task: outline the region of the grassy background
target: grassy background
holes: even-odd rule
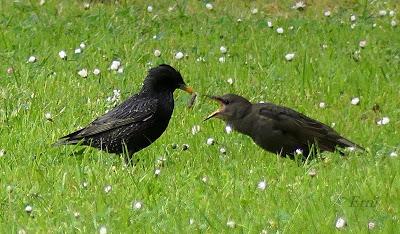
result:
[[[0,159],[0,232],[52,233],[57,232],[97,232],[104,226],[110,233],[133,232],[234,232],[257,233],[263,231],[296,233],[309,232],[336,233],[335,222],[339,216],[347,221],[346,231],[355,233],[368,232],[368,222],[375,222],[375,232],[394,232],[400,228],[399,214],[400,208],[399,157],[389,157],[390,152],[398,152],[400,145],[400,79],[400,39],[399,27],[392,27],[389,22],[399,16],[378,17],[378,11],[382,9],[398,11],[396,1],[308,1],[305,11],[292,10],[293,1],[215,1],[213,10],[207,10],[204,1],[154,1],[152,14],[146,11],[147,1],[122,1],[118,4],[93,1],[87,10],[80,1],[48,1],[41,7],[38,1],[0,1],[0,148],[6,151]],[[168,63],[180,70],[186,80],[200,95],[192,111],[185,107],[189,97],[181,91],[176,92],[176,107],[168,129],[152,146],[135,154],[140,160],[136,167],[125,167],[119,157],[88,148],[80,155],[73,154],[84,147],[51,147],[58,138],[85,125],[107,109],[106,100],[114,89],[121,89],[123,100],[138,90],[148,68],[161,63]],[[369,152],[342,158],[336,154],[326,154],[327,160],[299,166],[296,162],[279,158],[256,147],[248,137],[236,133],[226,134],[221,121],[201,122],[216,106],[201,95],[207,94],[223,94],[229,92],[238,93],[254,101],[269,101],[291,107],[328,124],[335,123],[335,130],[367,148]],[[372,207],[351,207],[351,201],[355,195],[362,200],[376,199],[379,203]],[[122,75],[107,70],[113,59],[120,59],[125,69]],[[158,177],[154,175],[157,159],[162,156],[167,159]],[[220,45],[228,48],[225,63],[218,63]],[[377,126],[376,121],[384,116],[391,118],[389,125]],[[83,67],[90,71],[86,80],[76,74]],[[82,41],[87,45],[82,54],[73,54]],[[288,63],[283,56],[290,52],[295,52],[295,59]],[[180,50],[188,56],[177,61],[173,55]],[[133,201],[143,201],[143,209],[132,209]],[[256,189],[262,179],[269,184],[265,190]],[[349,104],[352,97],[359,97],[361,101],[359,106]],[[192,136],[191,127],[200,124],[200,132]],[[357,14],[357,21],[351,29],[350,14]],[[68,55],[66,62],[57,56],[64,49]],[[205,143],[208,137],[214,137],[216,144],[209,146]],[[25,63],[31,54],[39,60],[35,63]],[[99,77],[90,73],[96,66],[102,71]],[[352,56],[358,49],[362,56],[357,62]],[[367,48],[359,49],[360,40],[367,40]],[[27,205],[34,207],[31,215],[24,212]],[[278,26],[286,30],[281,36],[275,32]],[[332,17],[323,17],[323,11],[330,9]],[[230,220],[236,223],[234,230],[225,224]],[[158,58],[152,54],[158,48],[163,54]],[[308,174],[312,168],[318,173],[314,178]],[[324,110],[318,107],[320,101],[328,105]],[[51,113],[53,121],[46,120],[45,113]],[[225,156],[219,152],[220,146],[227,149]],[[267,27],[268,19],[274,23],[273,29]],[[111,184],[112,190],[106,194],[104,188]],[[233,86],[226,82],[227,78],[234,78]],[[189,144],[189,150],[183,151],[182,144]],[[250,13],[253,8],[259,9],[257,14]],[[205,62],[196,62],[198,57],[203,57]],[[171,144],[179,144],[177,149],[172,149]],[[371,110],[377,103],[379,111]],[[13,73],[5,72],[12,67]]]

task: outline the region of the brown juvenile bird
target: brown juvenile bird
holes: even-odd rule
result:
[[[74,144],[79,144],[91,146],[108,152],[120,154],[124,152],[128,153],[130,157],[136,152],[148,146],[161,136],[167,127],[174,108],[173,92],[177,89],[181,89],[191,94],[193,90],[185,84],[180,73],[170,66],[165,64],[160,65],[160,66],[150,69],[147,76],[144,81],[143,86],[140,92],[132,96],[122,103],[114,108],[104,115],[98,118],[82,129],[62,137],[55,145]]]
[[[244,98],[234,94],[228,94],[221,96],[210,96],[221,105],[220,109],[209,115],[205,120],[215,117],[223,120],[235,130],[251,137],[257,145],[268,151],[292,158],[301,151],[303,156],[307,158],[313,145],[321,151],[335,151],[336,147],[342,148],[351,147],[363,150],[363,148],[339,135],[337,132],[330,127],[318,121],[312,119],[304,115],[289,108],[269,103],[259,103],[253,104]]]

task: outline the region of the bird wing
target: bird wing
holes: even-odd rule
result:
[[[140,96],[134,95],[118,106],[114,108],[108,112],[104,115],[98,118],[92,122],[86,127],[63,137],[62,139],[74,140],[81,139],[88,137],[114,129],[135,123],[146,121],[152,118],[156,111],[157,107],[158,99],[141,98]]]
[[[298,112],[286,107],[280,106],[270,103],[264,103],[262,104],[258,104],[260,107],[259,114],[273,121],[274,128],[278,129],[294,137],[303,145],[308,145],[317,142],[320,149],[330,151],[334,151],[335,146],[346,147],[355,147],[363,150],[363,148],[339,135],[334,129],[316,120],[310,118]]]

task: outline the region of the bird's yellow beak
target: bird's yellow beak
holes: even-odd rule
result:
[[[194,92],[194,90],[190,87],[184,84],[182,85],[180,85],[179,88],[180,89],[190,94],[193,94]]]
[[[217,116],[218,115],[222,112],[224,111],[224,104],[222,98],[217,96],[206,96],[213,100],[218,102],[220,104],[220,108],[217,110],[213,112],[207,117],[203,120],[205,121],[212,118]]]

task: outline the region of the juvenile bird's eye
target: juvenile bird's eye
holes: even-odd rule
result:
[[[223,103],[226,105],[230,104],[230,101],[225,99],[224,101],[223,99]]]

